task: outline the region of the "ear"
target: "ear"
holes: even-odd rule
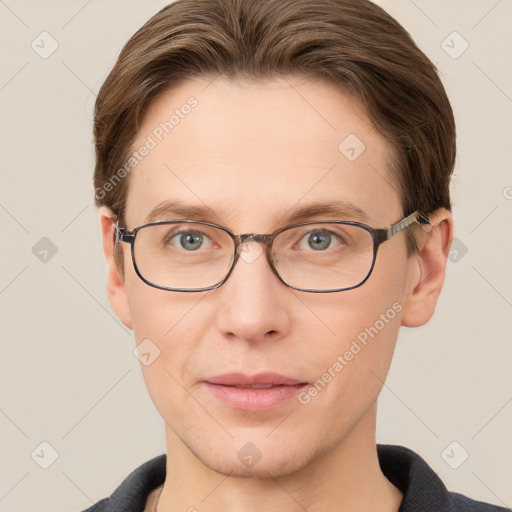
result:
[[[123,277],[120,272],[114,256],[114,233],[115,235],[114,224],[115,221],[113,212],[107,206],[102,206],[99,211],[103,246],[103,250],[107,266],[107,283],[108,299],[113,310],[127,328],[132,329],[132,320]]]
[[[408,327],[417,327],[425,324],[432,318],[445,278],[447,260],[453,236],[453,218],[451,212],[442,207],[429,215],[432,228],[427,233],[420,237],[419,244],[419,253],[411,257],[413,266],[412,276],[414,287],[405,300],[401,321],[402,325]]]

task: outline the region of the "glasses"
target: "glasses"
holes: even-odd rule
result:
[[[270,234],[247,234],[235,235],[226,228],[212,223],[190,220],[157,221],[140,226],[130,231],[115,224],[115,244],[122,242],[130,244],[133,265],[138,277],[148,285],[164,290],[186,292],[206,291],[220,287],[229,277],[240,257],[245,258],[242,244],[251,241],[265,244],[267,262],[275,275],[288,287],[301,291],[321,293],[345,291],[361,286],[370,276],[374,267],[378,249],[382,243],[391,239],[394,235],[413,224],[430,225],[429,217],[417,211],[386,228],[376,229],[362,223],[349,221],[316,221],[297,224],[279,229]]]

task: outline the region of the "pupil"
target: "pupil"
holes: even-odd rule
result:
[[[329,235],[321,234],[314,234],[316,235],[311,235],[309,238],[310,242],[313,242],[312,247],[314,250],[324,249],[328,247],[330,243],[330,237]]]
[[[201,240],[199,236],[196,236],[192,234],[188,233],[189,234],[182,235],[181,238],[181,242],[183,247],[195,250],[199,248],[201,244]],[[195,243],[199,243],[199,245],[195,246],[192,245]],[[188,245],[191,244],[192,246]]]

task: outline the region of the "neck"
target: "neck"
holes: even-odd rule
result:
[[[390,483],[380,470],[376,449],[375,434],[376,412],[374,406],[362,419],[344,440],[327,453],[319,454],[316,458],[296,472],[275,478],[270,475],[266,478],[235,477],[215,471],[203,464],[167,426],[166,432],[167,454],[166,478],[163,488],[156,489],[147,504],[154,504],[149,510],[154,511],[158,500],[157,512],[197,511],[202,512],[224,511],[229,512],[253,512],[268,508],[269,502],[273,512],[282,512],[313,510],[320,512],[336,509],[358,512],[377,510],[384,512],[397,512],[402,498],[401,492]]]

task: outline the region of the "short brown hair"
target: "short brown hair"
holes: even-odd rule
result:
[[[194,77],[213,77],[220,75],[228,78],[261,81],[295,75],[321,79],[359,98],[370,120],[389,143],[393,153],[392,172],[405,216],[417,209],[427,214],[440,207],[451,209],[449,191],[450,177],[454,166],[456,149],[454,116],[446,93],[433,64],[417,46],[404,28],[381,8],[368,0],[178,0],[161,10],[142,26],[125,45],[99,93],[95,106],[94,129],[96,156],[94,179],[96,205],[108,205],[122,224],[129,179],[126,172],[115,174],[128,161],[132,145],[151,102],[159,95]],[[417,250],[414,237],[408,236],[408,254]]]

